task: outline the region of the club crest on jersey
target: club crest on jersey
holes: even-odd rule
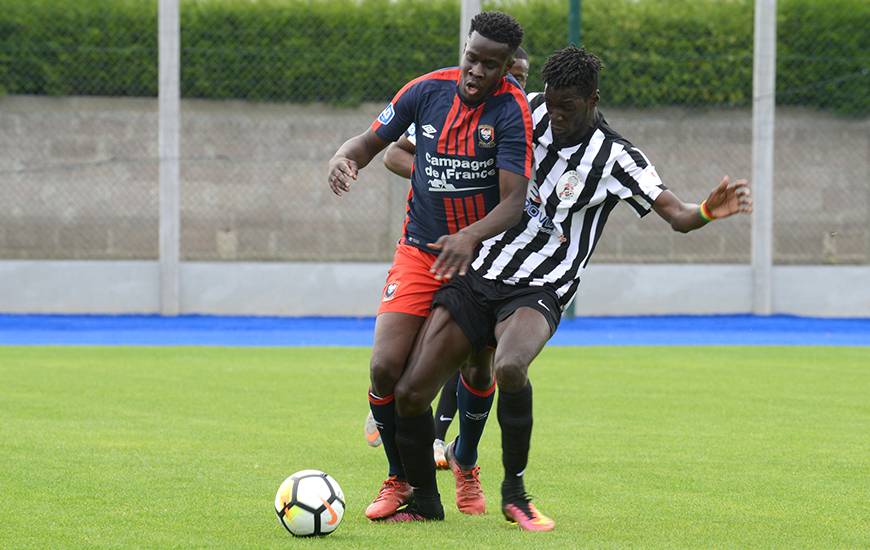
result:
[[[564,173],[558,181],[556,188],[558,198],[563,201],[570,201],[575,199],[580,187],[580,178],[576,171],[571,170]]]
[[[489,125],[480,125],[478,128],[479,146],[484,147],[493,147],[496,145],[495,140],[495,134],[493,126]]]
[[[393,119],[395,113],[394,112],[393,104],[389,103],[380,114],[378,117],[378,120],[381,124],[386,125]]]
[[[395,296],[396,291],[400,283],[397,281],[391,282],[387,284],[384,290],[382,301],[384,302],[391,301]]]

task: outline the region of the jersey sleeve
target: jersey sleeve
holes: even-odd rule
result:
[[[412,144],[416,146],[416,127],[414,123],[412,123],[405,132],[405,136],[408,141]]]
[[[408,83],[399,91],[371,125],[370,129],[376,133],[383,140],[389,142],[396,141],[413,123],[415,118],[417,102],[420,96],[420,89],[424,82],[417,79]]]
[[[662,182],[654,167],[640,150],[629,144],[619,146],[607,183],[608,191],[617,196],[633,208],[638,217],[644,217],[651,209],[653,204],[660,194],[667,188]]]
[[[532,122],[530,108],[525,96],[522,92],[517,89],[510,93],[513,100],[507,103],[501,117],[496,139],[496,167],[530,178],[532,170],[533,159],[532,146]]]

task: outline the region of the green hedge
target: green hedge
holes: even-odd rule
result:
[[[457,63],[459,4],[458,0],[182,0],[182,92],[185,97],[222,98],[351,104],[388,98],[407,80],[435,68]],[[749,105],[751,100],[753,7],[752,0],[583,0],[583,43],[605,61],[601,85],[604,104],[642,107],[661,105]],[[156,0],[0,0],[0,91],[14,94],[154,96],[157,91]],[[870,113],[870,33],[865,29],[870,18],[870,3],[865,0],[778,0],[777,102],[813,106],[848,113]],[[538,71],[548,54],[566,43],[567,2],[563,0],[492,0],[483,6],[511,12],[523,25],[532,62],[530,90],[542,87]]]
[[[137,0],[77,0],[73,2],[54,0],[0,0],[0,85],[10,94],[154,96],[157,92],[157,37],[156,2]]]

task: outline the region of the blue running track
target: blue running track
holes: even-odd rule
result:
[[[150,315],[98,316],[83,315],[0,315],[0,345],[132,345],[155,346],[191,345],[214,346],[371,346],[374,318],[317,318],[183,316],[171,318]],[[597,317],[565,319],[549,345],[815,345],[870,346],[870,318],[852,319],[826,319],[785,316],[758,317],[749,315],[712,316]]]

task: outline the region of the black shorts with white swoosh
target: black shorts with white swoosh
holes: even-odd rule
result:
[[[561,320],[561,310],[558,298],[554,290],[547,286],[516,286],[485,279],[472,270],[465,276],[457,277],[436,291],[432,306],[443,306],[448,310],[476,351],[488,346],[495,346],[494,328],[497,324],[506,319],[521,307],[528,307],[539,311],[548,322],[552,336]]]

